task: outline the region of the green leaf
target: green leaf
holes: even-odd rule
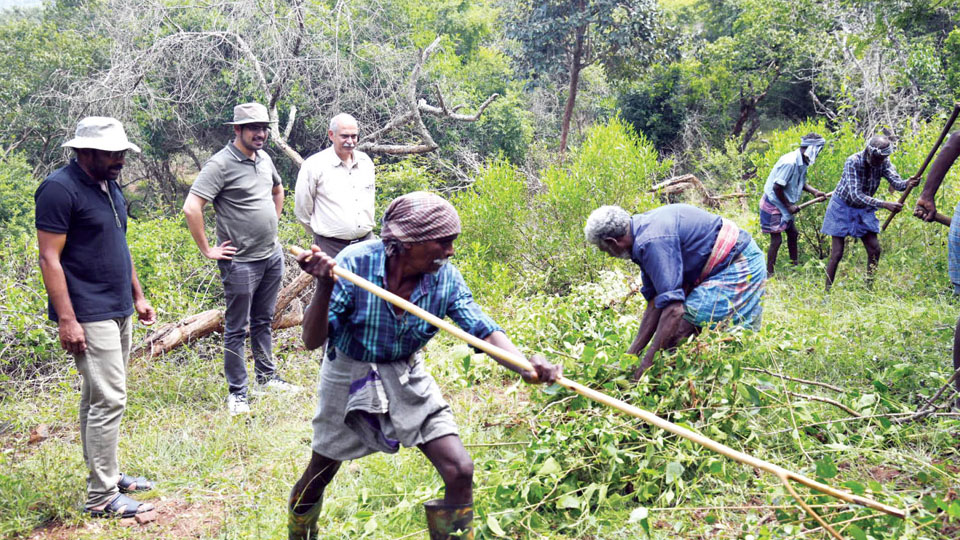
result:
[[[828,456],[816,462],[816,471],[818,476],[825,479],[833,478],[837,475],[838,471],[837,467],[829,456]]]
[[[746,393],[746,397],[752,402],[754,406],[761,406],[762,404],[759,393],[756,388],[748,384],[740,384],[741,393]]]
[[[858,482],[852,481],[848,481],[841,484],[845,487],[851,490],[854,494],[859,495],[863,495],[866,489],[864,485]]]
[[[494,535],[502,537],[506,536],[498,521],[496,517],[492,515],[488,515],[486,521],[487,526]]]
[[[648,518],[648,509],[644,507],[636,507],[630,514],[628,522],[633,523],[639,522]]]
[[[955,500],[948,506],[947,512],[950,517],[954,519],[960,519],[960,501]]]
[[[570,494],[566,494],[559,498],[557,503],[557,507],[562,509],[566,508],[575,509],[579,509],[581,506],[581,501],[576,497]]]
[[[850,524],[846,531],[852,536],[855,540],[867,540],[867,536],[865,532],[854,524]]]
[[[671,483],[675,482],[682,474],[684,470],[683,465],[678,462],[674,461],[669,463],[666,467],[666,482]]]
[[[540,468],[538,471],[538,475],[543,476],[560,473],[561,467],[555,459],[551,457],[549,457]]]

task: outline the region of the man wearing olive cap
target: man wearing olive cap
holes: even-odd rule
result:
[[[234,120],[225,124],[233,126],[235,138],[206,162],[191,188],[183,207],[188,227],[202,254],[217,262],[224,288],[226,306],[224,320],[224,371],[228,384],[227,406],[231,415],[249,413],[247,372],[245,366],[245,342],[248,323],[254,361],[257,386],[260,390],[296,391],[300,388],[278,378],[273,360],[271,326],[284,268],[283,257],[277,236],[278,222],[283,206],[284,192],[280,178],[269,156],[263,151],[271,124],[266,108],[259,103],[246,103],[234,107]],[[216,215],[217,245],[209,245],[204,227],[203,207],[212,201]]]
[[[847,157],[843,172],[826,211],[821,233],[832,237],[831,253],[826,271],[826,290],[831,289],[838,265],[843,256],[845,237],[860,238],[867,252],[867,274],[869,278],[877,266],[881,252],[878,234],[880,230],[879,221],[875,214],[878,207],[893,212],[901,211],[902,204],[880,200],[873,197],[879,187],[881,178],[885,178],[896,191],[904,191],[909,186],[917,184],[917,180],[903,181],[889,159],[893,149],[892,141],[886,136],[874,136],[869,139],[864,150]]]
[[[419,448],[441,474],[445,487],[444,498],[425,503],[430,538],[471,538],[473,464],[460,439],[450,406],[445,402],[437,384],[424,368],[422,355],[415,355],[439,329],[345,280],[333,280],[333,267],[337,264],[441,318],[447,316],[468,333],[515,354],[520,354],[498,325],[478,308],[459,271],[447,262],[454,252],[453,244],[460,232],[460,221],[455,209],[441,197],[427,192],[414,192],[395,199],[384,212],[381,240],[370,240],[345,247],[334,261],[317,246],[297,258],[302,268],[317,278],[317,289],[303,319],[303,337],[306,348],[315,350],[329,338],[333,351],[332,359],[322,363],[318,405],[313,424],[312,458],[290,495],[288,513],[289,539],[316,539],[323,492],[343,462],[378,452],[396,453],[400,446]],[[529,360],[536,371],[520,373],[527,382],[553,382],[560,376],[561,368],[534,354]]]
[[[151,489],[152,483],[144,478],[121,474],[118,463],[119,428],[126,402],[126,372],[131,342],[132,315],[135,310],[144,325],[153,324],[157,315],[142,292],[125,237],[127,221],[125,200],[117,180],[124,165],[126,151],[140,152],[139,148],[128,141],[120,121],[106,117],[86,117],[78,123],[74,138],[61,145],[74,150],[75,158],[48,176],[35,191],[35,222],[37,230],[40,268],[48,297],[48,316],[57,324],[62,347],[73,355],[82,383],[79,412],[83,452],[88,471],[85,511],[95,517],[129,517],[152,509],[152,505],[138,502],[124,494]]]

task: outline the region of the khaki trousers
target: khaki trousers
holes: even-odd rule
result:
[[[119,429],[126,402],[126,372],[131,342],[132,316],[101,321],[81,323],[85,336],[87,348],[85,352],[74,356],[78,371],[82,377],[82,384],[79,416],[84,459],[88,469],[86,509],[92,508],[106,503],[118,494],[117,482],[120,472],[117,458]]]

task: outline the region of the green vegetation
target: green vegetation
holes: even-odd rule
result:
[[[602,203],[640,212],[668,202],[691,202],[733,219],[765,245],[756,210],[766,176],[774,161],[814,130],[829,141],[809,173],[809,183],[825,192],[835,188],[845,158],[862,148],[865,136],[886,129],[897,141],[892,161],[905,178],[917,170],[939,132],[960,82],[960,5],[953,1],[585,0],[577,5],[597,7],[589,18],[562,2],[478,0],[200,4],[167,0],[160,2],[46,2],[44,7],[0,13],[0,183],[0,538],[284,538],[286,494],[308,460],[317,374],[314,354],[303,351],[297,327],[277,333],[277,359],[285,376],[309,389],[299,395],[256,399],[250,419],[231,419],[225,411],[219,334],[201,339],[154,360],[132,360],[120,447],[124,469],[160,482],[147,498],[161,510],[159,523],[133,528],[82,517],[84,474],[78,431],[78,375],[46,313],[46,295],[36,262],[32,192],[68,156],[58,147],[83,114],[115,114],[145,153],[129,157],[121,184],[130,203],[129,244],[145,290],[163,324],[223,305],[217,267],[198,253],[178,211],[190,182],[205,159],[230,137],[222,123],[238,101],[275,102],[282,140],[303,157],[323,145],[330,115],[345,110],[358,116],[362,137],[389,128],[375,142],[378,216],[393,197],[419,188],[441,191],[456,205],[464,225],[455,260],[478,300],[524,350],[564,363],[567,376],[773,463],[910,511],[903,521],[801,489],[799,493],[848,539],[952,539],[960,536],[960,418],[943,395],[933,416],[905,422],[950,377],[953,328],[960,310],[947,282],[946,228],[910,217],[914,197],[881,238],[884,250],[873,285],[862,279],[867,257],[859,243],[850,243],[831,294],[822,293],[829,239],[819,234],[824,203],[800,213],[800,266],[790,267],[785,256],[767,288],[763,328],[753,333],[708,333],[659,359],[637,385],[626,379],[639,359],[625,354],[644,308],[635,265],[604,256],[581,240],[584,217]],[[478,538],[828,538],[774,479],[557,388],[530,387],[452,338],[440,335],[427,347],[427,362],[453,408],[474,463]],[[440,479],[418,451],[369,457],[344,466],[328,492],[320,525],[325,538],[415,539],[425,535],[421,503],[443,491]],[[652,187],[681,174],[695,174],[709,192],[650,193]],[[307,244],[288,197],[280,232],[283,244]],[[298,166],[275,140],[270,151],[291,194]],[[936,203],[945,214],[960,201],[960,174],[950,173]],[[578,66],[571,65],[578,31],[591,44]],[[611,27],[629,9],[643,18],[636,25]],[[48,438],[31,444],[30,432],[44,424]],[[287,282],[298,272],[289,259]]]

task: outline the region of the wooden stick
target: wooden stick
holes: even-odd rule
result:
[[[817,197],[798,205],[798,210],[802,209],[806,207],[826,200],[833,195],[833,191],[827,193],[822,196]]]
[[[929,163],[933,158],[950,129],[954,123],[960,111],[960,103],[955,103],[952,113],[941,132],[935,144],[928,154],[922,165],[916,174],[911,179],[917,179],[921,177]],[[904,204],[914,186],[908,186],[898,201],[899,204]],[[885,230],[895,216],[899,211],[890,214],[885,221],[881,229],[881,232]]]
[[[845,393],[844,389],[836,386],[821,382],[802,379],[778,374],[762,368],[746,367],[742,367],[742,370],[763,373],[783,379],[809,385],[818,386],[832,390],[839,393]]]
[[[843,410],[852,416],[857,417],[861,416],[861,415],[847,406],[835,400],[829,398],[818,396],[799,393],[790,391],[789,393],[794,396],[799,398],[831,404]]]
[[[557,384],[587,398],[635,417],[664,430],[689,440],[734,460],[774,475],[784,482],[792,480],[823,493],[851,503],[875,509],[903,519],[907,515],[904,510],[884,504],[869,498],[845,492],[727,446],[693,431],[663,419],[654,414],[561,376]],[[519,369],[534,370],[525,357],[510,353],[472,335],[424,310],[418,306],[374,284],[339,266],[333,266],[333,274],[340,277],[460,339],[472,346]],[[305,251],[300,248],[293,246],[288,249],[297,257]],[[820,523],[819,516],[810,514]],[[806,505],[798,499],[799,505]]]
[[[950,227],[952,223],[952,218],[939,212],[935,212],[934,216],[932,221],[939,223],[948,227]],[[922,220],[923,209],[918,207],[914,211],[914,216]]]

